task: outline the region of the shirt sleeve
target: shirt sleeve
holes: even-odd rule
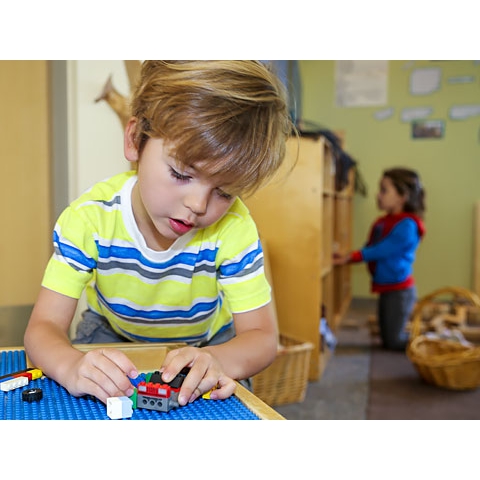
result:
[[[47,265],[42,282],[42,286],[62,294],[79,299],[86,285],[91,279],[96,268],[98,256],[98,251],[95,241],[95,234],[90,224],[72,208],[68,207],[60,216],[55,226],[53,234],[53,244],[54,252]]]
[[[221,244],[217,258],[217,277],[230,308],[233,313],[239,313],[253,310],[269,303],[271,299],[271,288],[266,278],[264,270],[264,258],[263,251],[256,226],[252,218],[248,215],[241,220],[236,219],[222,235]]]

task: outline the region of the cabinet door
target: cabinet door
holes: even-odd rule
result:
[[[304,341],[310,341],[315,347],[311,358],[310,379],[319,378],[319,328],[322,298],[321,276],[323,163],[324,141],[304,138],[291,138],[288,142],[288,148],[285,166],[269,184],[250,198],[246,199],[246,203],[257,225],[261,236],[268,246],[279,327],[282,333]],[[288,170],[296,160],[293,170]]]
[[[51,252],[50,186],[49,117],[48,61],[0,61],[0,101],[2,116],[0,132],[0,143],[2,147],[2,187],[0,191],[0,199],[2,234],[0,238],[0,262],[3,274],[0,279],[0,338],[5,341],[11,330],[12,325],[17,321],[25,324],[29,314],[29,309],[36,299],[45,266]],[[16,310],[22,318],[17,319]]]

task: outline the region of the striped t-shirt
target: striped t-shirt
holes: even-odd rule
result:
[[[196,344],[210,339],[223,328],[232,324],[232,314],[254,310],[268,303],[271,298],[271,290],[264,273],[262,249],[256,227],[245,205],[237,198],[223,217],[208,228],[192,230],[176,240],[167,251],[154,251],[148,247],[134,220],[131,202],[131,193],[137,179],[135,171],[127,171],[97,184],[68,206],[58,219],[53,232],[54,252],[45,271],[42,286],[78,300],[85,288],[88,306],[91,310],[107,318],[114,330],[132,341],[161,342],[175,341]]]

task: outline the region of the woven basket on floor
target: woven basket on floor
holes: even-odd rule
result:
[[[480,298],[474,293],[460,287],[446,287],[435,291],[421,299],[416,305],[412,315],[410,339],[406,354],[420,375],[427,382],[446,389],[460,390],[473,389],[480,386],[480,346],[472,344],[466,344],[453,340],[430,338],[426,335],[425,326],[422,322],[422,310],[428,304],[445,297],[450,297],[452,304],[469,304],[480,308]]]
[[[295,339],[282,334],[280,336],[280,347],[275,360],[269,367],[252,378],[253,393],[270,406],[301,402],[304,400],[307,388],[310,359],[313,348],[313,344]]]

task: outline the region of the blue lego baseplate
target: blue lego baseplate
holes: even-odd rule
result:
[[[32,381],[26,386],[6,392],[0,391],[0,420],[109,420],[105,404],[91,396],[77,397],[72,396],[62,386],[48,378],[44,377]],[[134,409],[132,417],[124,420],[259,420],[260,418],[243,404],[235,395],[225,400],[210,400],[199,398],[192,403],[172,410],[167,413],[140,408]],[[0,376],[27,368],[26,363],[26,356],[24,350],[1,351],[0,364]],[[22,400],[22,390],[41,387],[44,396],[41,400],[30,403]]]

